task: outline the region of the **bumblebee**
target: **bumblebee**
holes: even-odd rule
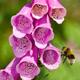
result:
[[[76,57],[75,59],[75,55],[72,50],[73,49],[71,49],[68,47],[63,47],[61,52],[61,56],[63,60],[63,64],[67,59],[68,61],[71,65],[75,63]]]

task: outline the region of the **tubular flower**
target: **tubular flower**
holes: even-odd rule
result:
[[[35,78],[40,73],[40,69],[38,65],[38,60],[39,58],[41,62],[47,69],[52,70],[57,69],[59,66],[61,62],[60,52],[58,48],[54,47],[50,42],[53,38],[54,40],[54,34],[52,26],[51,28],[50,17],[59,24],[61,24],[64,20],[65,15],[66,17],[66,9],[61,5],[60,0],[32,0],[32,2],[23,6],[22,8],[16,15],[12,16],[11,20],[11,24],[13,29],[13,33],[12,34],[9,38],[9,42],[13,50],[15,56],[14,60],[5,68],[6,69],[0,70],[0,80],[20,80],[20,77],[23,80],[31,80]]]
[[[23,78],[23,80],[28,79],[32,79],[40,73],[40,70],[37,64],[38,59],[37,61],[38,58],[38,54],[36,53],[36,49],[33,49],[30,54],[32,54],[32,56],[30,55],[29,54],[22,58],[18,65],[16,67],[17,72],[20,74],[21,78]]]
[[[14,80],[12,75],[10,74],[12,73],[10,73],[5,70],[0,70],[0,80]]]
[[[18,59],[13,59],[9,65],[4,69],[0,70],[0,80],[19,80],[20,78],[19,74],[16,72],[16,66],[15,68],[16,65],[19,61],[19,59],[17,60]],[[17,61],[14,65],[14,62],[15,60]],[[13,73],[14,73],[14,74],[13,75]]]
[[[48,45],[44,50],[41,51],[40,56],[41,54],[40,60],[44,66],[50,70],[57,69],[58,68],[61,61],[60,54],[59,50],[55,47],[50,44],[49,43],[49,47]]]
[[[10,70],[6,71],[6,69],[2,70],[0,70],[0,80],[14,80],[13,77],[9,71]]]
[[[35,21],[35,26],[36,26],[32,33],[32,36],[35,42],[35,44],[38,48],[42,48],[42,49],[46,47],[48,42],[54,38],[54,34],[50,24],[48,16],[44,16],[42,19]]]
[[[26,36],[22,38],[18,38],[12,35],[11,35],[9,39],[9,41],[13,49],[15,56],[19,58],[25,56],[23,55],[27,55],[25,54],[32,49],[32,43],[28,37]]]
[[[48,0],[49,8],[50,6],[49,15],[50,17],[59,24],[61,24],[64,20],[65,15],[66,17],[66,10],[60,2],[61,1],[55,0]]]
[[[43,17],[48,11],[48,6],[46,0],[34,0],[33,3],[31,11],[32,15],[35,19],[39,19]]]
[[[26,34],[30,34],[32,32],[33,28],[33,22],[32,18],[30,14],[31,10],[31,4],[28,4],[24,6],[16,15],[12,16],[11,21],[11,23],[13,27],[13,35],[14,35],[19,38],[21,38],[25,36]]]

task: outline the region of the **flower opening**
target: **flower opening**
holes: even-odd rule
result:
[[[48,6],[45,0],[34,0],[33,3],[31,11],[33,17],[37,19],[39,19],[43,17],[48,11]]]
[[[60,53],[58,49],[50,44],[46,47],[46,48],[41,51],[40,56],[41,54],[40,60],[44,66],[50,70],[57,69],[58,68],[61,61]]]
[[[7,72],[5,70],[1,70],[3,71],[0,71],[0,80],[14,80],[12,76],[13,75],[11,75]]]
[[[18,73],[22,76],[25,77],[30,78],[34,79],[33,78],[39,74],[40,70],[33,58],[34,57],[27,56],[23,58],[17,66],[16,68]]]
[[[32,44],[28,37],[26,36],[22,38],[16,38],[15,36],[11,36],[10,39],[11,46],[13,47],[13,50],[16,57],[20,57],[24,56],[27,52],[31,50],[32,46]]]
[[[31,4],[26,4],[16,15],[12,16],[11,21],[11,22],[13,29],[13,35],[14,35],[19,38],[21,38],[25,36],[27,34],[31,34],[31,33],[33,29],[33,20],[30,13],[31,13]]]
[[[40,27],[36,29],[34,33],[34,36],[37,42],[44,44],[48,42],[50,39],[51,34],[51,30],[48,28],[42,27]]]
[[[30,20],[30,19],[25,16],[20,14],[21,15],[16,16],[14,21],[14,25],[17,29],[17,30],[22,32],[25,33],[31,28],[32,24]]]
[[[59,24],[61,24],[64,20],[65,15],[66,17],[66,10],[60,2],[61,1],[55,0],[50,1],[52,0],[48,0],[49,8],[50,6],[49,15],[50,17]]]
[[[43,59],[43,60],[46,64],[51,65],[56,63],[58,59],[59,55],[55,52],[57,51],[51,50],[46,50],[45,52],[44,50]]]

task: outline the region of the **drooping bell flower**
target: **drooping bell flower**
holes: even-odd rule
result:
[[[19,58],[25,56],[23,55],[27,55],[25,54],[32,49],[32,43],[30,39],[26,36],[22,38],[18,38],[13,35],[11,35],[9,39],[10,45],[12,46],[14,53],[15,56]]]
[[[36,19],[39,19],[43,17],[48,11],[48,6],[46,0],[33,0],[33,3],[31,11],[32,16]]]
[[[38,53],[37,48],[32,48],[34,49],[30,51],[26,56],[22,58],[18,65],[16,67],[17,72],[18,72],[23,80],[29,80],[27,79],[31,80],[40,73],[40,70],[37,64],[38,58]]]
[[[0,80],[20,80],[20,76],[16,71],[16,67],[15,67],[19,61],[19,58],[18,61],[15,57],[11,62],[12,63],[8,63],[10,64],[4,69],[0,70]],[[16,61],[16,63],[13,62]]]
[[[61,24],[64,20],[65,15],[66,17],[66,10],[62,4],[61,4],[59,0],[47,0],[47,2],[50,8],[49,11],[49,16],[55,21],[59,24]]]
[[[49,19],[49,17],[47,16],[45,16],[39,20],[36,20],[35,23],[35,28],[32,33],[32,36],[35,42],[35,44],[37,47],[42,49],[46,47],[48,42],[54,38],[54,34],[52,29],[51,26]]]
[[[14,80],[14,79],[10,71],[9,72],[9,68],[8,70],[6,69],[2,69],[4,70],[0,70],[0,80]]]
[[[40,50],[40,60],[41,62],[47,69],[52,70],[57,69],[58,68],[61,61],[59,49],[55,47],[50,44],[45,48],[46,49]]]
[[[27,34],[31,34],[31,33],[33,29],[33,20],[30,14],[31,12],[31,5],[33,4],[26,4],[16,15],[12,16],[11,21],[11,22],[13,29],[13,35],[14,35],[19,38],[21,38],[25,36]]]

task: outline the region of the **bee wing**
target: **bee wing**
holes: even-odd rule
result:
[[[77,45],[72,41],[68,41],[67,43],[67,47],[71,48],[72,49],[78,48],[77,47]]]
[[[74,54],[76,58],[76,62],[77,60],[80,64],[80,50],[74,50]]]

